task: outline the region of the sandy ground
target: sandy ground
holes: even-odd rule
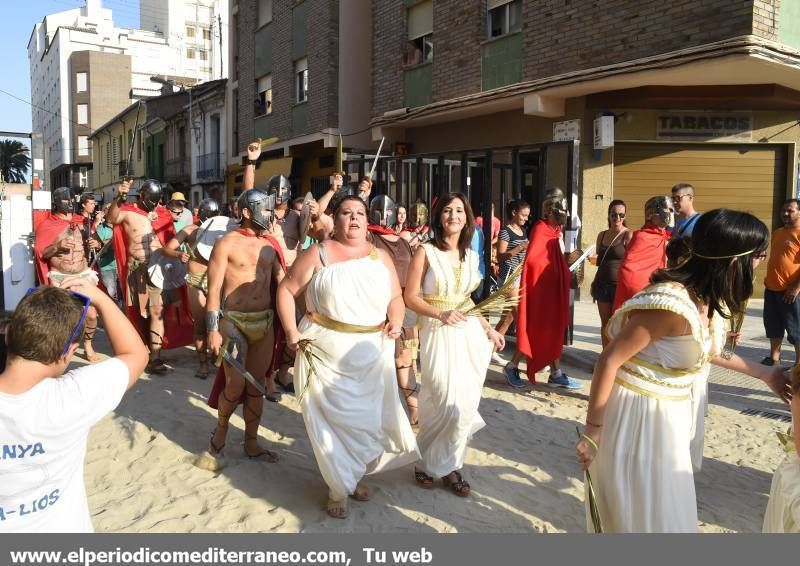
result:
[[[233,417],[225,450],[227,466],[217,474],[194,467],[193,458],[206,448],[217,416],[204,402],[212,381],[194,378],[194,352],[188,349],[167,353],[174,371],[164,376],[142,378],[113,413],[98,423],[89,436],[85,475],[95,530],[104,532],[585,532],[582,475],[574,456],[575,428],[585,414],[589,381],[580,393],[559,393],[542,386],[522,393],[507,386],[495,365],[489,373],[480,410],[488,426],[475,435],[463,470],[473,489],[473,496],[464,500],[441,488],[422,490],[415,485],[410,467],[370,477],[375,493],[372,502],[351,502],[351,516],[344,521],[327,517],[324,508],[327,491],[318,471],[295,398],[285,394],[281,403],[266,403],[259,437],[263,445],[281,452],[281,462],[274,464],[250,461],[242,453],[243,425],[241,410]],[[787,428],[783,422],[743,415],[739,409],[712,404],[707,417],[705,459],[702,473],[696,476],[701,531],[760,532],[773,470],[783,458],[773,432]],[[573,368],[570,375],[588,380],[588,374]]]

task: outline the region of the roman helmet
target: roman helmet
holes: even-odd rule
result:
[[[74,195],[72,191],[69,187],[63,186],[55,189],[51,194],[52,202],[53,212],[67,214],[74,212]]]
[[[220,207],[217,201],[212,198],[206,198],[199,203],[198,210],[198,216],[201,223],[209,218],[220,214]]]
[[[266,193],[274,193],[276,197],[276,205],[279,205],[290,200],[291,198],[291,183],[284,175],[274,175],[268,179]]]
[[[162,199],[163,190],[161,185],[158,181],[151,179],[147,179],[142,185],[139,190],[138,197],[139,204],[142,209],[148,212],[153,211]]]
[[[566,225],[568,214],[567,203],[563,193],[560,189],[556,188],[547,192],[542,203],[542,211],[541,218],[546,221],[552,213],[556,221],[560,226]]]
[[[274,220],[274,212],[276,205],[276,193],[268,193],[262,189],[256,188],[244,191],[238,199],[238,205],[241,213],[245,209],[250,210],[250,222],[257,228],[261,230],[268,230]]]
[[[425,226],[428,222],[428,206],[421,200],[417,200],[410,208],[409,219],[413,227]]]
[[[655,214],[659,216],[666,226],[670,228],[674,227],[675,219],[674,208],[672,202],[671,197],[667,196],[655,196],[647,200],[645,204],[645,217],[646,219]]]
[[[369,220],[375,224],[385,227],[390,227],[394,225],[396,221],[396,205],[390,197],[386,195],[380,195],[373,198],[369,207]]]

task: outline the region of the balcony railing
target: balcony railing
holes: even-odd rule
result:
[[[166,161],[165,172],[165,180],[169,181],[188,176],[190,172],[189,162],[187,158],[170,159]]]
[[[219,153],[209,153],[197,157],[197,163],[196,174],[198,179],[203,180],[222,181],[221,154]]]

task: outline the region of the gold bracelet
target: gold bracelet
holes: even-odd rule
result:
[[[599,451],[599,447],[597,443],[594,440],[584,433],[581,433],[580,438],[585,441],[591,446],[593,447],[596,452]]]

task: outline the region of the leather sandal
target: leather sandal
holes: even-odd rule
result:
[[[449,487],[458,497],[465,497],[469,496],[471,488],[468,482],[464,480],[460,472],[456,470],[452,472],[447,476],[443,477],[442,480],[446,487]],[[456,480],[452,481],[451,476],[455,476]]]
[[[434,478],[430,476],[421,470],[415,469],[414,471],[414,475],[416,483],[422,488],[427,489],[431,489],[434,485]]]

